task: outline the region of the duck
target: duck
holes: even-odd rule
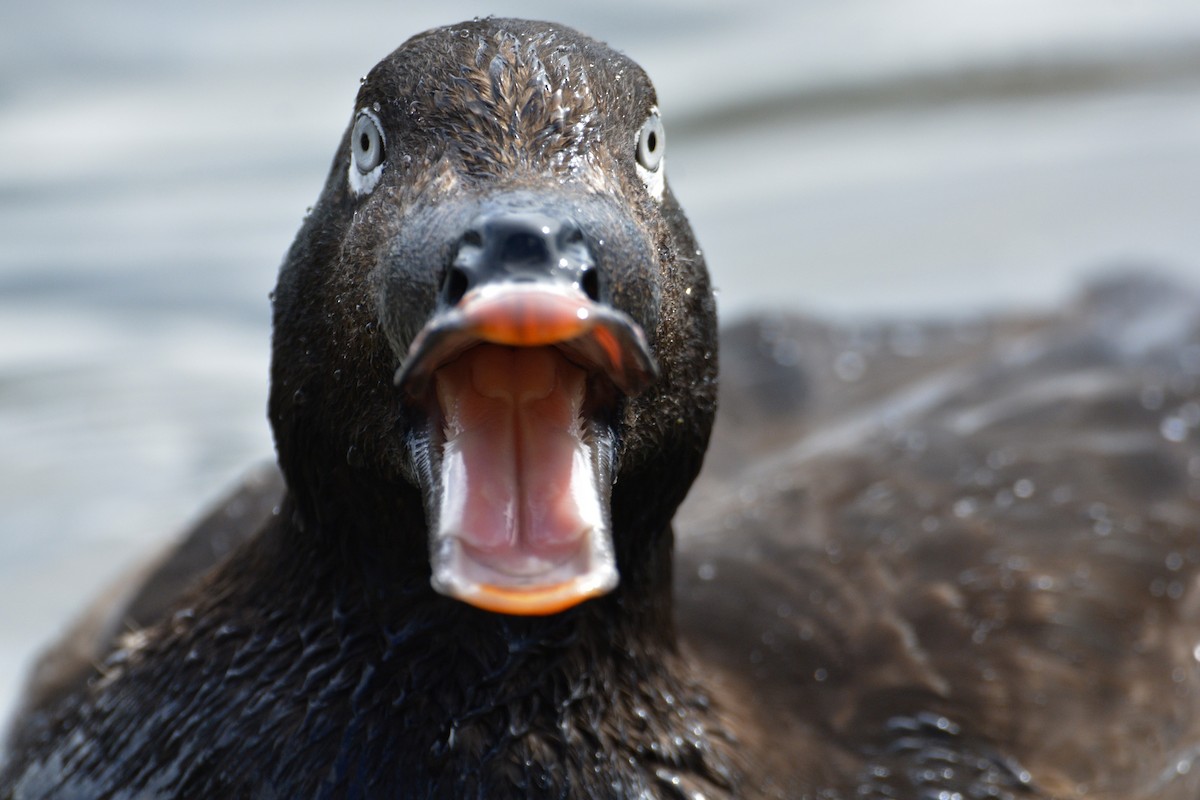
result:
[[[1139,276],[1095,284],[1063,312],[944,323],[829,324],[790,312],[752,316],[719,336],[711,283],[698,242],[665,177],[665,130],[650,79],[628,56],[558,24],[487,17],[413,36],[365,77],[321,195],[283,262],[274,295],[270,412],[278,459],[217,506],[186,538],[89,613],[37,669],[13,726],[0,782],[3,800],[61,797],[798,798],[1195,798],[1200,780],[1200,303],[1190,290]]]

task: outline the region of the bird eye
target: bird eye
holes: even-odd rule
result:
[[[378,122],[369,113],[364,111],[358,115],[353,129],[351,141],[352,151],[355,165],[361,173],[367,174],[382,162],[384,154],[383,145],[383,139]]]
[[[654,109],[643,125],[639,133],[637,144],[637,161],[645,169],[652,172],[658,169],[663,159],[665,148],[665,134],[661,119],[656,109]]]
[[[377,183],[382,172],[382,165],[385,154],[385,142],[380,123],[373,113],[367,110],[359,112],[352,129],[350,143],[352,162],[349,173],[349,180],[352,188],[358,194],[364,194],[372,190]]]

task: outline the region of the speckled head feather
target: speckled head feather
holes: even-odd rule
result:
[[[551,30],[522,42],[510,32],[496,32],[490,39],[476,37],[477,47],[473,64],[465,64],[450,88],[437,91],[431,98],[436,109],[467,109],[470,113],[457,131],[459,153],[471,173],[542,166],[539,162],[563,164],[582,156],[590,128],[595,122],[599,110],[585,70],[573,65],[569,47],[554,47],[555,32]],[[540,52],[550,52],[549,66],[541,60]]]
[[[439,48],[431,53],[418,48],[425,36],[416,37],[369,73],[359,98],[360,106],[396,104],[417,135],[400,143],[419,145],[411,155],[433,163],[444,157],[459,161],[465,175],[477,178],[509,178],[524,171],[564,170],[578,172],[588,166],[594,147],[608,145],[599,130],[614,119],[646,112],[655,102],[653,89],[639,66],[569,28],[531,25],[525,21],[488,19],[450,29],[452,41],[438,35]],[[430,142],[419,142],[422,130],[444,133],[430,151]],[[450,65],[449,74],[443,74],[443,64]]]

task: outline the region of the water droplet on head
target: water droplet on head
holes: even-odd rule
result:
[[[679,775],[662,768],[657,768],[655,774],[658,779],[674,787],[680,786],[682,782]]]

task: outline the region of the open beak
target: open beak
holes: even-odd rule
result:
[[[501,280],[480,284],[433,318],[413,342],[394,380],[424,412],[428,427],[413,458],[428,465],[422,473],[430,528],[431,585],[439,592],[489,611],[518,615],[551,615],[614,589],[618,582],[609,506],[615,468],[617,407],[622,398],[638,394],[658,374],[642,329],[625,314],[586,296],[577,286],[546,280]]]

